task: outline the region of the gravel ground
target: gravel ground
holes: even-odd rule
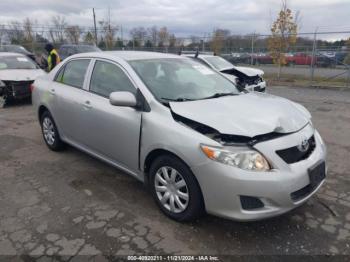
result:
[[[270,255],[296,254],[301,255],[336,254],[350,255],[350,95],[348,91],[300,88],[273,87],[268,89],[271,93],[292,99],[305,105],[312,113],[314,123],[327,143],[329,156],[329,171],[327,181],[321,190],[303,206],[283,216],[259,222],[239,223],[207,215],[195,223],[181,224],[168,219],[158,209],[144,186],[133,178],[71,147],[59,154],[49,151],[42,139],[38,122],[29,104],[18,104],[0,110],[0,255],[32,255],[37,257],[55,254],[69,257],[77,254],[89,256],[98,256],[102,262],[107,256],[122,255],[153,254]]]

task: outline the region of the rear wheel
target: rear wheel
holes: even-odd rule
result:
[[[41,119],[41,124],[43,137],[45,142],[50,149],[54,151],[59,151],[63,149],[64,148],[64,144],[59,135],[58,130],[54,121],[51,115],[48,111],[46,111],[42,114]]]
[[[157,204],[166,215],[171,218],[178,221],[192,221],[201,216],[204,212],[204,206],[201,192],[198,183],[193,174],[186,164],[176,157],[171,155],[164,155],[157,158],[152,164],[150,170],[150,185],[153,196]]]

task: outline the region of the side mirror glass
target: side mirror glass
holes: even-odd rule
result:
[[[137,100],[134,94],[130,92],[120,91],[116,92],[112,92],[109,97],[110,103],[110,104],[115,106],[130,107],[136,107],[137,105]]]

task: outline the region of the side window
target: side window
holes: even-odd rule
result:
[[[77,60],[74,60],[66,64],[64,69],[60,71],[56,78],[56,81],[61,83],[64,84],[79,88],[83,88],[84,81],[86,72],[89,65],[90,61],[89,59],[81,59]]]
[[[96,61],[94,69],[91,77],[90,86],[90,91],[92,92],[108,98],[110,93],[118,91],[127,91],[131,92],[135,94],[136,93],[136,89],[122,69],[115,65],[107,62],[101,61]]]

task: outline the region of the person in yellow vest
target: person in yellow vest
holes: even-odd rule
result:
[[[60,61],[61,61],[58,53],[51,43],[47,43],[49,44],[46,44],[45,49],[47,51],[48,55],[47,61],[48,63],[48,72],[50,72],[56,65],[60,63]]]

